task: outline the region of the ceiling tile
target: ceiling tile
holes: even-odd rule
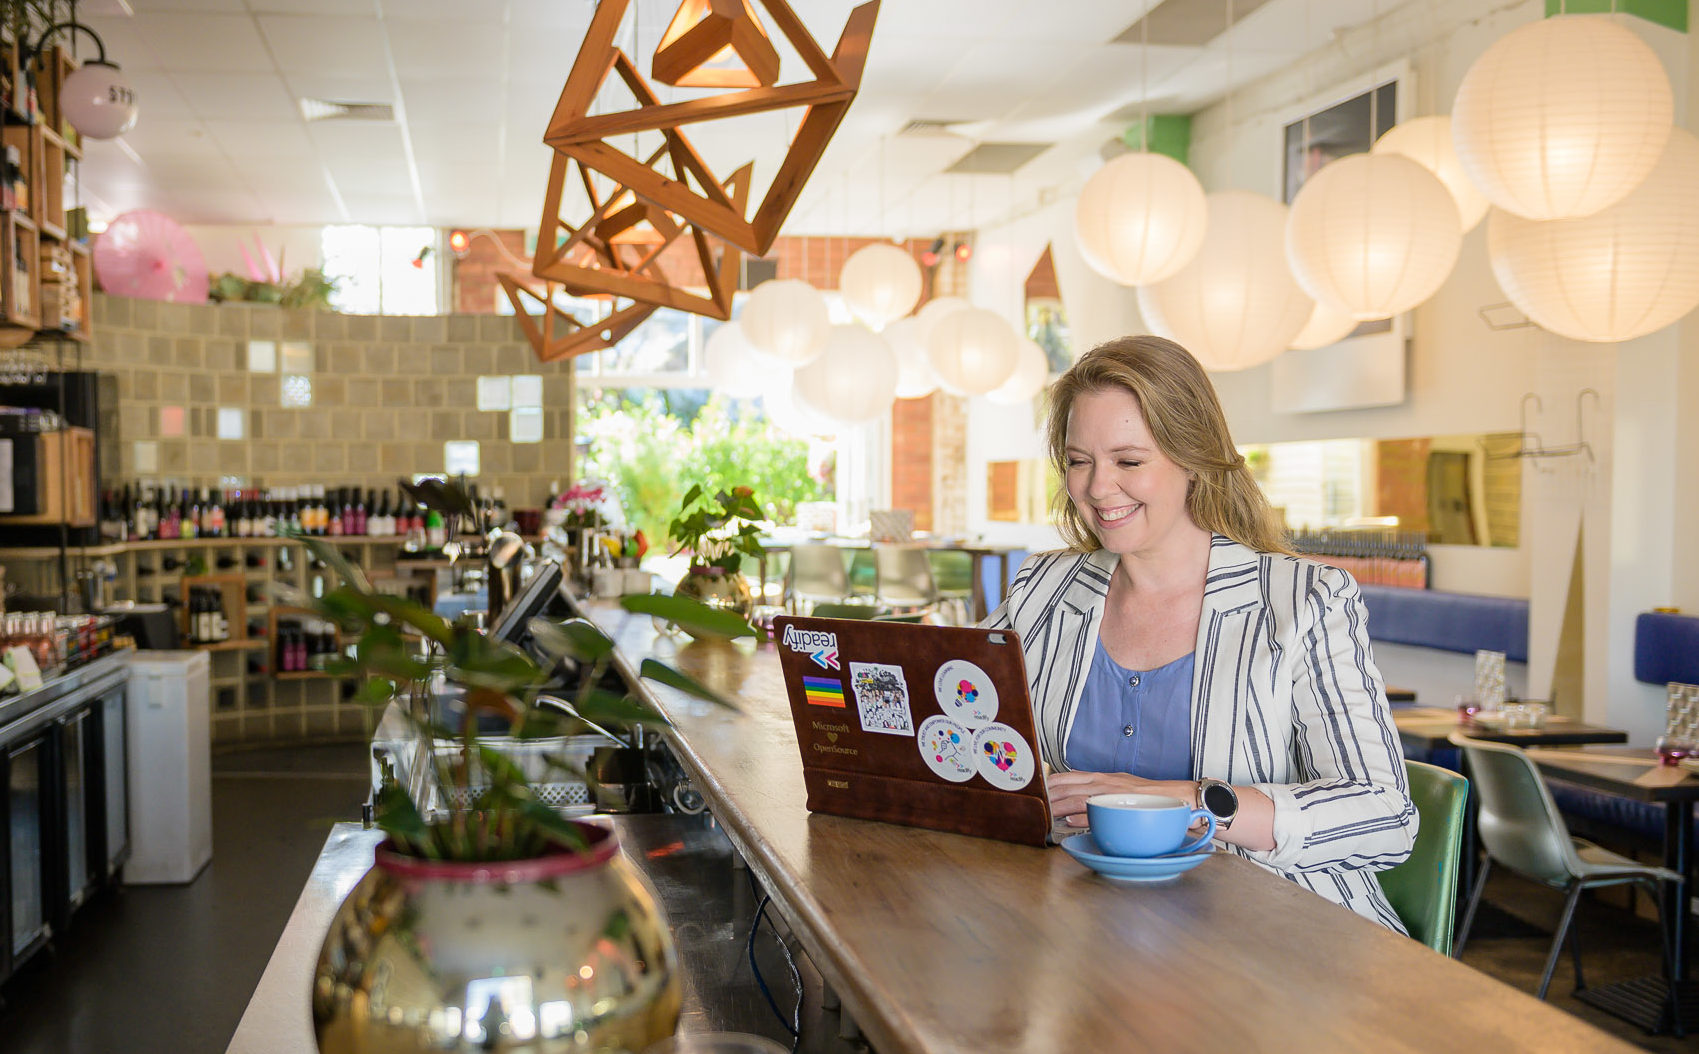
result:
[[[347,0],[247,0],[247,6],[257,16],[280,14],[287,15],[314,14],[337,15],[347,13],[353,5]],[[361,4],[362,8],[370,9],[371,4]]]
[[[175,118],[192,116],[194,112],[170,76],[163,72],[131,71],[126,67],[125,71],[136,93],[138,112],[138,127],[154,118]]]
[[[509,0],[510,25],[519,27],[576,29],[581,31],[588,28],[593,8],[591,4],[562,3],[557,0]]]
[[[157,60],[163,68],[176,72],[222,72],[251,74],[274,71],[274,64],[252,18],[246,14],[137,14],[136,25],[145,35]]]
[[[262,74],[215,73],[174,73],[172,78],[196,115],[204,119],[235,119],[286,120],[299,117],[298,107],[277,76]]]
[[[500,60],[503,28],[491,22],[465,21],[408,21],[389,22],[389,38],[397,76],[401,78],[428,78],[457,74],[470,75],[489,70]]]
[[[447,163],[461,163],[480,158],[499,157],[501,152],[501,130],[493,124],[424,124],[409,120],[409,131],[415,157],[420,165]]]
[[[120,65],[127,73],[160,68],[160,63],[145,35],[130,17],[84,18],[83,21],[102,38],[108,59]],[[84,34],[66,34],[58,38],[68,47],[74,39],[79,55],[86,56],[94,53],[92,41]]]
[[[202,122],[191,119],[168,119],[158,118],[139,125],[125,137],[127,144],[151,165],[156,159],[181,160],[200,160],[208,158],[221,158],[223,153],[217,141],[210,135]]]
[[[503,94],[500,83],[491,79],[470,77],[446,78],[402,79],[401,91],[408,121],[422,123],[499,122],[502,116]]]
[[[377,225],[408,225],[422,222],[416,205],[410,196],[404,198],[390,195],[357,195],[344,193],[344,199],[350,215],[356,218],[355,222]]]
[[[310,158],[315,147],[301,120],[287,121],[247,121],[217,120],[204,122],[208,133],[232,158],[241,157],[263,158],[272,165],[279,159]]]
[[[403,156],[363,157],[358,159],[326,157],[326,165],[339,191],[344,195],[405,194],[411,199],[413,188],[409,168]]]
[[[280,68],[295,73],[381,78],[387,78],[388,68],[384,53],[385,33],[376,17],[350,17],[273,15],[258,18],[259,27]]]

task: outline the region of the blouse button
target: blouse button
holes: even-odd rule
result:
[[[1122,732],[1123,736],[1129,738],[1133,737],[1135,733],[1134,725],[1129,724],[1123,727]]]
[[[1130,686],[1137,688],[1141,684],[1141,679],[1140,675],[1136,673],[1130,676],[1129,681]]]

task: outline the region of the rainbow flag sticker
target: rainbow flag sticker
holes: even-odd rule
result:
[[[813,705],[841,708],[846,706],[844,690],[841,682],[835,679],[809,676],[803,676],[806,702]]]

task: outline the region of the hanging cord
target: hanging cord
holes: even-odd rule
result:
[[[746,945],[746,952],[755,980],[767,1003],[781,1024],[792,1037],[791,1049],[793,1053],[798,1050],[801,1038],[800,1021],[804,993],[800,971],[787,943],[767,913],[770,903],[770,894],[762,893]],[[777,1003],[761,972],[755,956],[754,941],[764,918],[784,956],[794,987],[795,1001],[789,1023]],[[760,891],[752,872],[747,875],[752,894]]]

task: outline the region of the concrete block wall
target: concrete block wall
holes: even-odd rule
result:
[[[480,445],[480,488],[502,487],[510,507],[538,506],[546,499],[551,481],[567,486],[573,469],[571,363],[539,364],[512,317],[491,315],[407,317],[356,316],[246,304],[182,305],[95,295],[95,339],[83,354],[82,366],[111,376],[104,405],[103,478],[212,486],[229,477],[251,486],[309,483],[385,487],[400,476],[443,471],[446,440],[477,440]],[[544,440],[533,444],[509,442],[507,413],[476,409],[478,376],[534,374],[544,377]],[[252,340],[310,342],[314,350],[311,407],[281,406],[281,374],[248,371],[248,343]],[[217,414],[220,407],[244,410],[246,439],[217,439]],[[143,473],[137,469],[135,441],[157,443],[157,470]],[[182,436],[163,435],[162,423],[180,407],[185,421]]]

